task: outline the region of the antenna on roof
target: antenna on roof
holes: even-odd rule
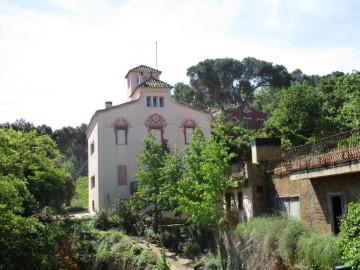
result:
[[[156,69],[158,69],[157,55],[157,42],[155,42],[156,47],[155,45],[156,49]]]

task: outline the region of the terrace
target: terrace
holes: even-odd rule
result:
[[[324,170],[327,170],[326,175],[344,173],[350,173],[360,171],[360,127],[349,131],[341,133],[307,144],[285,151],[282,156],[268,160],[266,168],[266,172],[271,175],[279,176],[284,175],[293,175],[292,179],[299,179],[302,177],[315,177],[324,176]]]

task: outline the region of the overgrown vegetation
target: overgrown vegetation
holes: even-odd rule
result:
[[[87,211],[88,207],[88,177],[86,176],[82,176],[80,177],[79,177],[75,185],[75,189],[74,194],[72,197],[70,205],[65,208],[66,212],[70,213],[77,212]]]
[[[360,270],[360,197],[357,202],[349,203],[348,207],[348,211],[345,217],[341,223],[341,229],[339,243],[340,248],[342,255],[342,260],[344,264],[351,265],[354,270]]]
[[[340,259],[340,255],[337,243],[337,238],[333,235],[323,235],[301,222],[281,216],[258,217],[247,223],[240,224],[235,231],[241,248],[239,248],[240,256],[248,269],[312,269],[317,270],[324,269],[332,269],[336,266]]]

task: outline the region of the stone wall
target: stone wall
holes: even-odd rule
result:
[[[355,201],[360,194],[360,173],[355,173],[353,174],[349,174],[325,177],[314,179],[290,180],[290,176],[277,177],[273,177],[269,183],[271,193],[269,198],[269,202],[275,209],[278,205],[277,202],[278,198],[285,197],[299,197],[300,209],[300,214],[301,220],[309,224],[315,228],[325,233],[329,233],[334,231],[333,210],[331,200],[332,196],[340,196],[345,206],[351,201]]]

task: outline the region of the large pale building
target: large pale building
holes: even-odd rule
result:
[[[194,128],[200,128],[207,138],[210,134],[210,128],[211,114],[175,102],[171,96],[172,86],[160,80],[161,71],[147,66],[142,65],[130,70],[125,77],[128,83],[127,90],[129,101],[125,103],[113,106],[111,102],[106,102],[105,109],[96,111],[91,120],[86,131],[88,140],[89,154],[88,158],[89,164],[89,210],[93,212],[105,207],[110,206],[117,195],[128,198],[138,188],[135,176],[137,169],[135,161],[137,156],[141,153],[143,145],[143,139],[151,129],[155,132],[157,141],[162,144],[171,146],[173,139],[177,140],[179,147],[186,146],[190,141]]]

